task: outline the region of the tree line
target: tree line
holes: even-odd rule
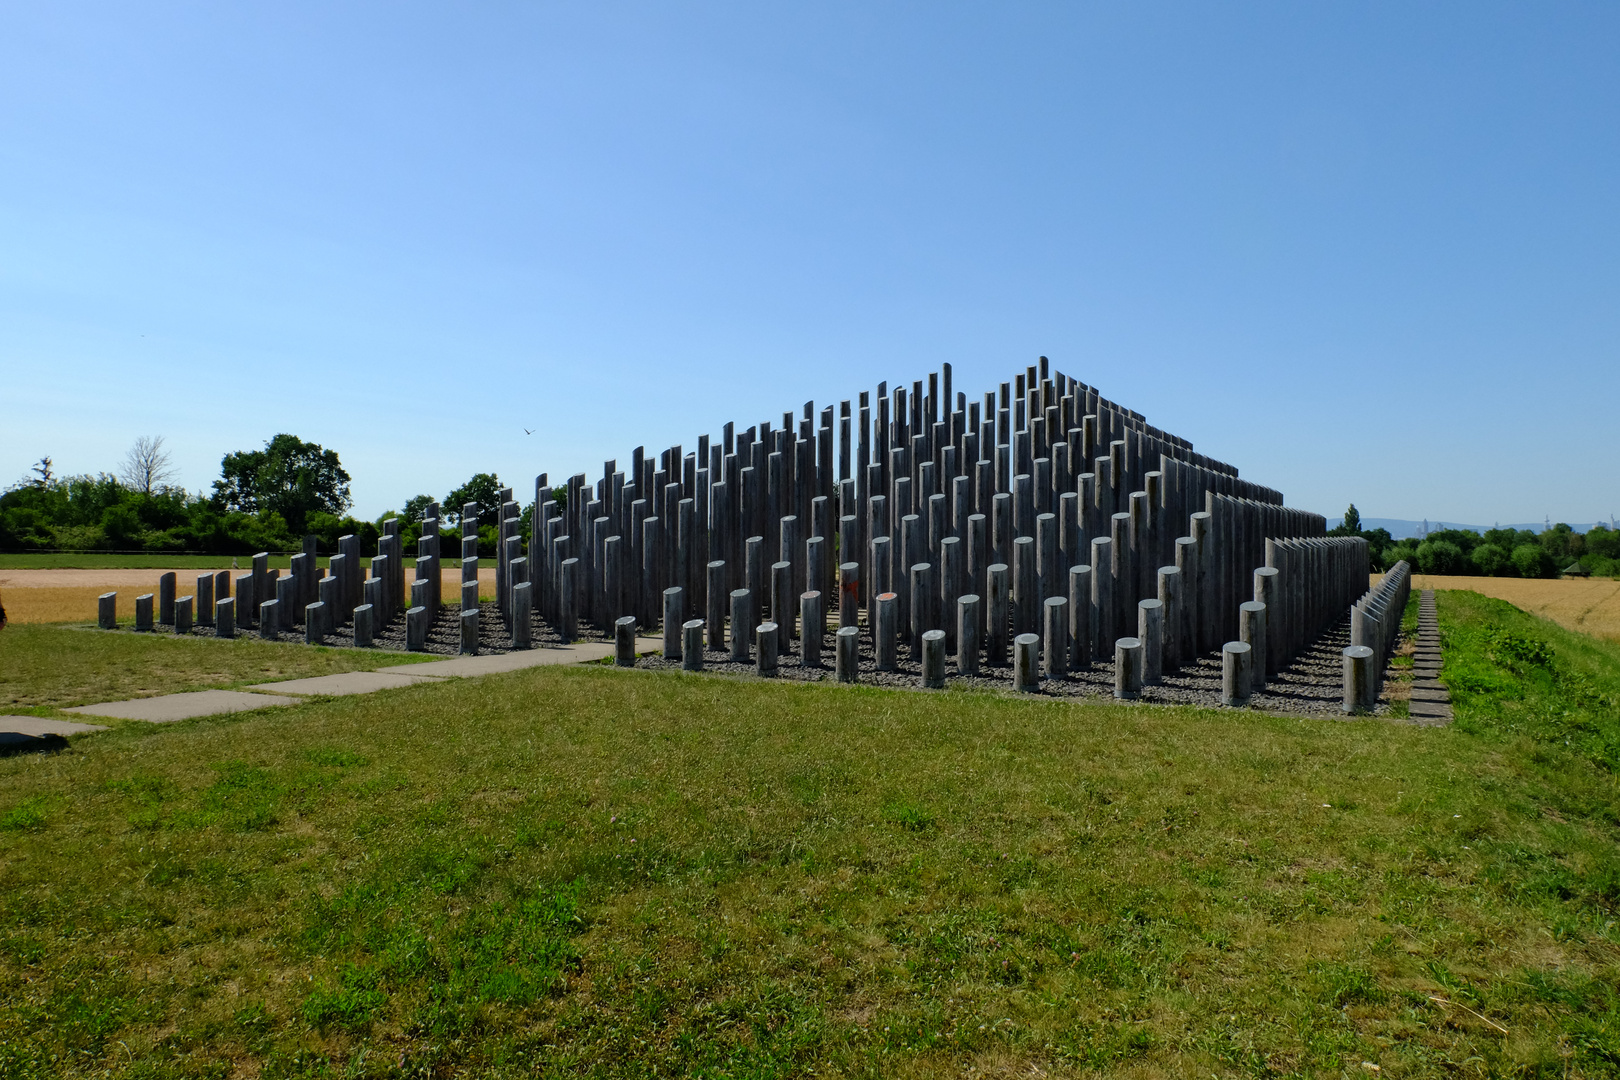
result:
[[[1420,538],[1394,540],[1385,529],[1361,530],[1358,508],[1351,504],[1340,527],[1328,531],[1330,535],[1353,535],[1367,538],[1375,566],[1385,569],[1404,559],[1421,573],[1445,575],[1551,578],[1573,568],[1594,576],[1620,577],[1620,531],[1600,524],[1582,534],[1563,522],[1538,533],[1526,529],[1497,528],[1480,532],[1458,529],[1435,530]]]
[[[139,439],[115,471],[58,477],[49,456],[41,459],[28,475],[0,493],[0,552],[50,551],[236,555],[299,550],[305,535],[315,535],[319,551],[332,553],[341,535],[358,535],[364,552],[373,549],[384,519],[401,517],[405,552],[414,552],[425,508],[434,499],[423,494],[369,522],[351,516],[350,478],[336,452],[288,434],[278,434],[259,449],[226,453],[210,493],[193,493],[169,483],[175,473],[161,437]],[[494,473],[479,473],[442,499],[446,525],[459,531],[460,513],[465,503],[479,504],[480,556],[495,554],[500,483]]]
[[[350,479],[336,452],[287,434],[278,434],[259,449],[226,454],[210,494],[192,493],[168,483],[175,473],[161,437],[138,439],[116,471],[58,478],[49,457],[42,458],[29,475],[0,493],[0,552],[56,551],[227,554],[297,551],[304,535],[314,535],[321,552],[334,552],[338,536],[359,535],[363,550],[373,549],[384,519],[400,517],[404,551],[415,552],[425,510],[435,499],[424,493],[369,522],[351,517]],[[1434,531],[1422,538],[1395,540],[1386,529],[1362,530],[1359,512],[1353,503],[1331,535],[1365,537],[1374,566],[1386,569],[1403,558],[1422,573],[1550,578],[1575,565],[1592,575],[1620,577],[1620,531],[1598,525],[1582,535],[1563,523],[1539,533],[1511,529]],[[479,555],[495,556],[501,483],[495,473],[478,473],[439,500],[446,530],[459,532],[461,510],[469,502],[478,506]],[[532,505],[523,508],[520,535],[527,536]],[[553,492],[559,503],[566,498],[566,488]],[[445,556],[455,558],[459,550],[446,548]]]

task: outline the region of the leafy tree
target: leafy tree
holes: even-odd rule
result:
[[[348,473],[341,466],[337,453],[288,434],[278,434],[260,451],[243,451],[227,455],[222,461],[222,478],[214,483],[214,500],[219,506],[247,513],[275,512],[295,535],[302,532],[311,513],[340,514],[351,505]]]
[[[132,507],[127,504],[120,504],[109,507],[103,514],[100,526],[108,544],[116,550],[130,550],[140,546],[140,535],[143,531],[140,519]]]
[[[1620,531],[1598,524],[1585,534],[1587,551],[1590,555],[1611,559],[1620,558]]]
[[[1421,572],[1429,574],[1446,575],[1459,573],[1463,566],[1463,552],[1460,546],[1447,540],[1427,540],[1418,546],[1416,553],[1418,567]]]
[[[1416,544],[1408,538],[1393,545],[1384,552],[1384,564],[1386,569],[1401,561],[1406,561],[1415,568],[1417,559],[1416,550]]]
[[[479,505],[478,521],[482,525],[496,525],[501,503],[500,496],[501,484],[495,473],[478,473],[446,496],[441,510],[455,524],[459,525],[463,505],[470,502]]]
[[[1327,531],[1327,535],[1361,537],[1367,541],[1370,564],[1374,567],[1386,570],[1403,556],[1393,553],[1394,541],[1387,529],[1363,529],[1361,516],[1356,506],[1352,502],[1345,513],[1341,523]]]
[[[1483,576],[1500,576],[1503,570],[1511,565],[1508,552],[1496,544],[1482,543],[1471,553],[1470,558],[1476,571]]]
[[[425,518],[427,509],[434,500],[430,495],[420,494],[407,500],[401,513],[404,523],[411,524],[422,522]]]
[[[1546,578],[1556,576],[1559,569],[1553,556],[1545,547],[1536,543],[1528,543],[1515,547],[1510,558],[1521,576],[1527,578]]]
[[[362,553],[373,551],[379,532],[378,528],[369,522],[359,521],[350,516],[341,517],[323,512],[311,513],[306,522],[304,531],[317,537],[317,551],[330,554],[338,552],[338,541],[341,536],[352,534],[357,536]]]

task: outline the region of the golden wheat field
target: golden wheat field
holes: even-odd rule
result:
[[[89,622],[97,618],[97,598],[104,592],[117,591],[118,618],[122,621],[133,621],[136,595],[157,592],[159,578],[164,571],[155,569],[20,569],[0,571],[0,602],[8,620],[18,623]],[[459,600],[460,568],[442,572],[442,588],[448,603]],[[196,571],[177,571],[177,595],[190,595],[195,591]],[[493,569],[479,569],[481,599],[493,598],[495,582]]]
[[[1544,617],[1566,628],[1602,638],[1620,640],[1620,582],[1610,578],[1592,579],[1569,578],[1552,580],[1417,574],[1413,579],[1415,589],[1466,590],[1506,601],[1523,610]]]
[[[9,620],[19,623],[94,621],[99,594],[117,590],[120,619],[133,619],[135,596],[143,592],[156,592],[160,570],[52,570],[11,570],[0,573],[0,601]],[[1414,588],[1469,590],[1506,601],[1570,629],[1620,641],[1620,582],[1612,579],[1567,579],[1547,580],[1414,574]],[[457,595],[460,570],[445,572],[443,587],[447,598]],[[480,581],[485,600],[493,596],[494,571],[481,568]],[[196,575],[182,575],[177,583],[181,595],[189,594]]]

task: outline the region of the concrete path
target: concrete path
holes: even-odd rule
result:
[[[357,671],[254,685],[245,689],[265,693],[280,693],[300,695],[348,696],[413,685],[422,682],[438,682],[437,678],[417,674],[417,666],[369,671]]]
[[[58,735],[62,736],[87,732],[107,730],[105,726],[29,716],[0,716],[0,733],[8,733],[32,736]]]
[[[62,710],[70,713],[163,723],[213,715],[252,710],[269,706],[295,704],[299,698],[268,694],[221,690],[194,692],[88,705]]]
[[[498,654],[458,657],[442,661],[411,665],[408,669],[411,673],[435,677],[468,677],[507,672],[538,666],[591,662],[614,655],[614,645],[610,642],[589,642],[566,646],[544,647]],[[637,653],[661,649],[662,639],[638,637],[636,643]]]
[[[161,723],[295,703],[308,696],[347,696],[440,681],[447,678],[474,677],[544,666],[598,661],[613,654],[615,648],[611,642],[591,642],[478,656],[467,656],[427,663],[258,684],[241,691],[210,690],[80,706],[62,711],[80,714]],[[56,728],[15,728],[20,736],[64,735],[105,728],[63,721],[45,721],[34,718],[11,718],[37,725],[56,724]],[[660,649],[661,638],[638,637],[637,652]]]
[[[1439,638],[1436,604],[1434,590],[1421,591],[1410,707],[1410,715],[1414,720],[1431,724],[1444,724],[1452,721],[1453,713],[1448,690],[1438,679],[1443,664]]]
[[[103,726],[34,717],[14,716],[0,716],[0,757],[29,753],[42,753],[58,751],[68,746],[66,735],[105,730]]]

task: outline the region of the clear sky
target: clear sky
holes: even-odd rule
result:
[[[773,4],[39,3],[0,2],[0,483],[50,453],[60,473],[109,471],[137,435],[164,435],[189,489],[208,488],[224,455],[287,431],[340,451],[364,517],[491,470],[521,489],[542,469],[555,477],[712,431],[954,364],[957,389],[984,391],[1039,355],[1300,505],[1333,516],[1353,499],[1367,516],[1473,521],[1591,520],[1620,512],[1620,5],[1605,3]]]

